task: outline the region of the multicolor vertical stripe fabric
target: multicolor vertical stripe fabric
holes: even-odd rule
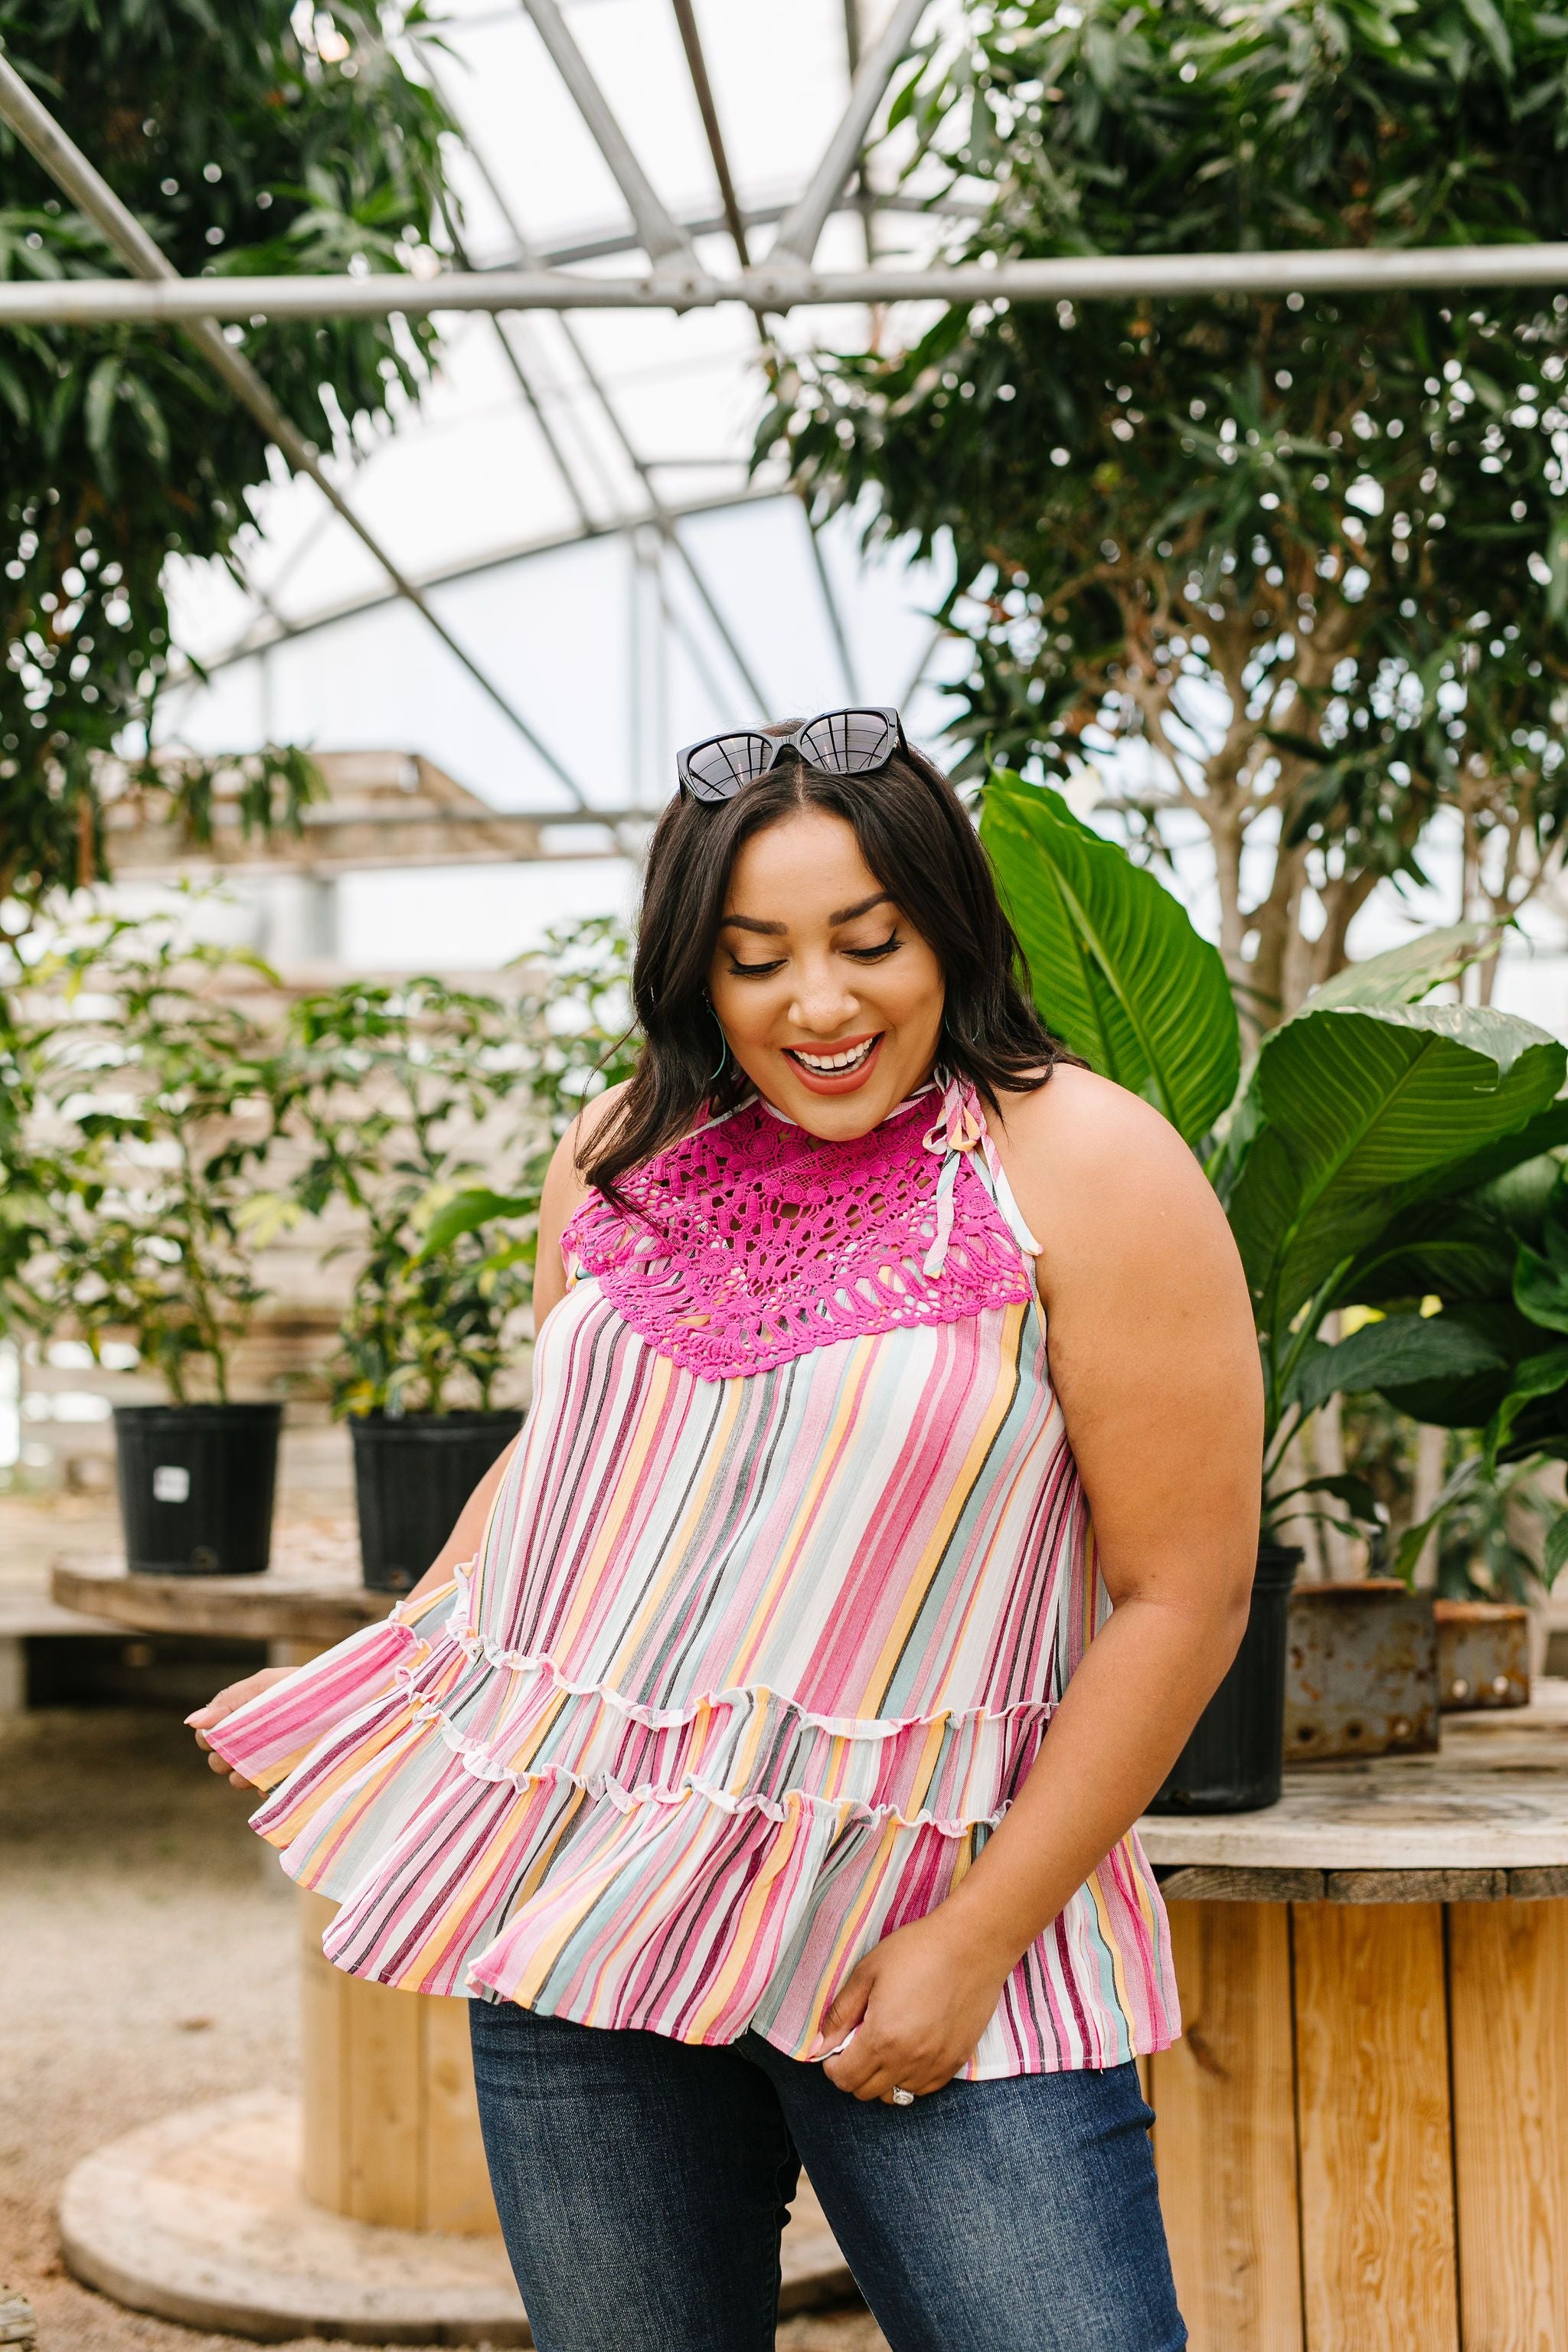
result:
[[[941,1903],[1008,1808],[1106,1606],[1084,1497],[1053,1389],[1026,1234],[966,1094],[947,1160],[918,1160],[924,1119],[894,1114],[878,1148],[903,1157],[932,1213],[921,1230],[888,1238],[895,1267],[935,1231],[937,1184],[969,1221],[1006,1235],[1022,1276],[1007,1303],[830,1339],[750,1374],[703,1378],[633,1327],[584,1262],[538,1336],[532,1410],[474,1559],[443,1591],[356,1635],[225,1721],[213,1744],[271,1795],[253,1819],[298,1881],[342,1903],[324,1948],[343,1969],[389,1985],[510,2000],[584,2023],[722,2042],[752,2027],[788,2053],[804,2053],[839,1984],[878,1939]],[[1164,1912],[1136,1837],[1129,1834],[1024,1958],[966,2071],[972,2078],[1116,2063],[1169,2044],[1179,2024]]]

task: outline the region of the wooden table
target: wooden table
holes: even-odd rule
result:
[[[304,2191],[313,2202],[353,2221],[464,2236],[500,2233],[481,2147],[469,2056],[466,2002],[422,1997],[350,1977],[325,1960],[321,1938],[335,1907],[318,1895],[300,1891]],[[395,1596],[365,1589],[355,1559],[287,1559],[262,1575],[225,1578],[128,1574],[122,1559],[63,1559],[53,1568],[52,1591],[58,1603],[142,1633],[221,1635],[268,1641],[277,1664],[297,1664],[391,1611]]]
[[[1277,1809],[1215,1819],[1151,1817],[1141,1827],[1169,1905],[1185,2036],[1147,2065],[1157,2162],[1180,2297],[1195,2352],[1563,2352],[1568,2346],[1568,1683],[1544,1683],[1530,1708],[1444,1718],[1441,1754],[1294,1769]]]
[[[51,1578],[52,1597],[60,1606],[143,1633],[213,1635],[279,1643],[299,1655],[279,1658],[280,1664],[300,1663],[370,1622],[387,1617],[396,1596],[366,1590],[357,1562],[345,1555],[283,1562],[260,1575],[217,1577],[129,1574],[122,1558],[71,1556],[55,1561]]]

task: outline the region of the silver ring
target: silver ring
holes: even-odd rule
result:
[[[893,2085],[890,2095],[891,2103],[900,2106],[907,2106],[915,2103],[915,2094],[900,2085]]]

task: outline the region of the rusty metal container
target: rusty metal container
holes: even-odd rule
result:
[[[1284,1750],[1287,1764],[1394,1753],[1431,1752],[1439,1745],[1439,1696],[1436,1626],[1432,1599],[1391,1578],[1297,1587],[1290,1599],[1286,1689]]]
[[[1444,1712],[1522,1706],[1530,1703],[1530,1614],[1524,1605],[1439,1600],[1434,1604],[1437,1640],[1440,1705]]]

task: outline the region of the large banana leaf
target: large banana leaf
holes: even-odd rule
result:
[[[1352,1268],[1339,1292],[1341,1302],[1381,1308],[1392,1301],[1437,1295],[1447,1302],[1508,1299],[1511,1291],[1519,1238],[1489,1204],[1475,1198],[1440,1198],[1415,1205],[1394,1224]]]
[[[1380,1384],[1380,1392],[1394,1409],[1414,1420],[1453,1429],[1479,1429],[1490,1420],[1509,1390],[1515,1367],[1540,1346],[1542,1336],[1509,1301],[1460,1303],[1434,1320],[1469,1330],[1493,1361],[1489,1369],[1482,1362],[1468,1372],[1418,1376],[1406,1381],[1386,1377]]]
[[[1352,1006],[1371,1008],[1418,1003],[1439,985],[1455,980],[1494,944],[1499,935],[1496,925],[1467,922],[1433,931],[1345,968],[1312,992],[1292,1019],[1326,1009]],[[1263,1118],[1250,1075],[1226,1120],[1222,1121],[1219,1144],[1208,1164],[1208,1172],[1221,1199],[1226,1205]]]
[[[1178,901],[1121,850],[1075,818],[1058,794],[1005,772],[994,776],[984,793],[980,832],[1030,966],[1036,999],[1047,1025],[1095,1069],[1156,1105],[1190,1143],[1204,1136],[1234,1094],[1239,1070],[1239,1033],[1228,984],[1219,953],[1196,932]]]
[[[1261,1048],[1254,1083],[1262,1122],[1229,1201],[1229,1214],[1265,1328],[1279,1335],[1334,1270],[1361,1255],[1412,1202],[1444,1192],[1454,1171],[1543,1112],[1562,1087],[1567,1056],[1562,1045],[1527,1022],[1488,1009],[1459,1006],[1384,1005],[1308,1010],[1273,1033]]]
[[[1446,1188],[1468,1193],[1493,1184],[1496,1181],[1543,1155],[1568,1147],[1568,1098],[1554,1100],[1521,1128],[1482,1143],[1446,1175]]]
[[[1437,986],[1455,980],[1496,944],[1499,935],[1496,925],[1468,922],[1430,931],[1371,958],[1348,965],[1311,992],[1301,1010],[1309,1012],[1337,1006],[1417,1003]]]
[[[1313,1412],[1336,1392],[1359,1393],[1409,1386],[1419,1381],[1455,1380],[1508,1370],[1503,1358],[1484,1335],[1461,1318],[1441,1314],[1426,1317],[1407,1312],[1366,1324],[1333,1346],[1314,1341],[1300,1358],[1291,1386],[1293,1397],[1305,1412]]]
[[[1479,1188],[1474,1196],[1476,1204],[1516,1240],[1537,1244],[1542,1241],[1548,1213],[1559,1209],[1562,1198],[1563,1162],[1555,1150],[1527,1158]]]

